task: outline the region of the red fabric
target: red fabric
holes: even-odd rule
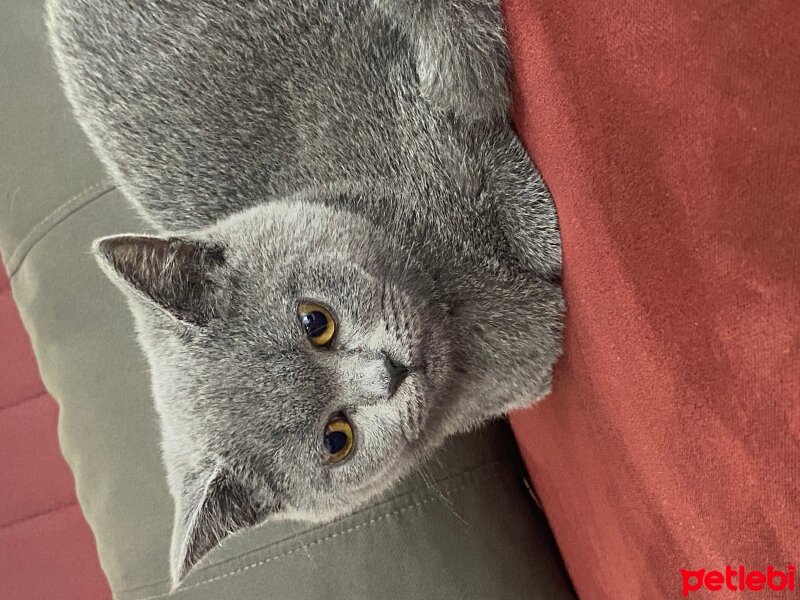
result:
[[[112,595],[98,561],[94,539],[76,503],[73,478],[60,452],[57,439],[57,405],[44,392],[30,345],[14,305],[5,271],[0,267],[0,406],[0,597],[17,600],[106,600]]]
[[[525,458],[577,590],[582,600],[681,598],[680,568],[725,570],[726,564],[758,569],[800,561],[800,126],[800,4],[793,0],[764,2],[600,0],[508,0],[505,5],[516,81],[515,119],[521,135],[555,196],[562,229],[567,303],[566,353],[557,366],[552,397],[511,418]],[[724,588],[719,592],[697,592],[689,597],[719,599],[735,596]]]

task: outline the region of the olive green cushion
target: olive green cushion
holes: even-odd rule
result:
[[[132,321],[122,296],[102,275],[88,251],[91,241],[101,235],[147,229],[126,200],[112,185],[90,151],[61,94],[46,44],[41,1],[7,0],[0,4],[0,250],[12,279],[13,293],[33,342],[45,384],[61,407],[59,429],[61,447],[75,475],[79,500],[96,537],[101,562],[117,599],[158,597],[168,591],[168,552],[173,509],[161,463],[157,419],[150,399],[147,366],[137,346]],[[505,424],[498,424],[452,442],[431,464],[366,509],[322,527],[296,523],[268,524],[227,540],[192,573],[176,596],[181,598],[382,599],[423,599],[572,598],[543,518],[526,492],[515,446]]]

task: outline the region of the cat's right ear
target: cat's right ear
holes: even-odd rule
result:
[[[208,242],[186,238],[137,235],[118,235],[99,239],[93,244],[93,252],[104,271],[124,292],[133,297],[155,305],[180,320],[200,325],[219,315],[222,304],[222,287],[219,280],[219,274],[225,262],[223,248]]]
[[[208,473],[193,473],[184,478],[183,486],[176,498],[176,509],[170,556],[170,566],[173,591],[192,568],[212,549],[227,537],[243,529],[257,525],[271,514],[271,504],[262,497],[257,498],[250,488],[226,470],[219,467]]]

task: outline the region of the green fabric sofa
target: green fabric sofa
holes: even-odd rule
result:
[[[167,556],[172,518],[172,504],[161,463],[157,420],[149,395],[147,367],[136,343],[132,320],[121,294],[102,275],[88,251],[92,239],[109,234],[147,229],[129,203],[109,181],[73,119],[60,90],[45,38],[42,2],[26,0],[8,0],[0,4],[0,249],[11,279],[13,293],[34,346],[44,382],[60,406],[59,436],[63,452],[73,471],[82,508],[96,538],[101,563],[117,599],[161,598],[169,592]],[[296,523],[266,524],[225,541],[187,578],[175,598],[376,599],[560,599],[573,597],[544,519],[527,491],[514,440],[504,422],[452,441],[432,463],[365,509],[325,526]]]

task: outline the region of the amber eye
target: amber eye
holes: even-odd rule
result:
[[[351,453],[354,446],[354,433],[351,425],[347,419],[341,415],[337,415],[328,422],[325,428],[323,443],[325,449],[328,454],[328,460],[333,463],[339,462],[347,457]]]
[[[329,311],[325,307],[318,304],[317,303],[300,303],[297,310],[301,325],[307,337],[312,344],[316,346],[325,346],[329,344],[334,336],[336,328],[335,320]]]

